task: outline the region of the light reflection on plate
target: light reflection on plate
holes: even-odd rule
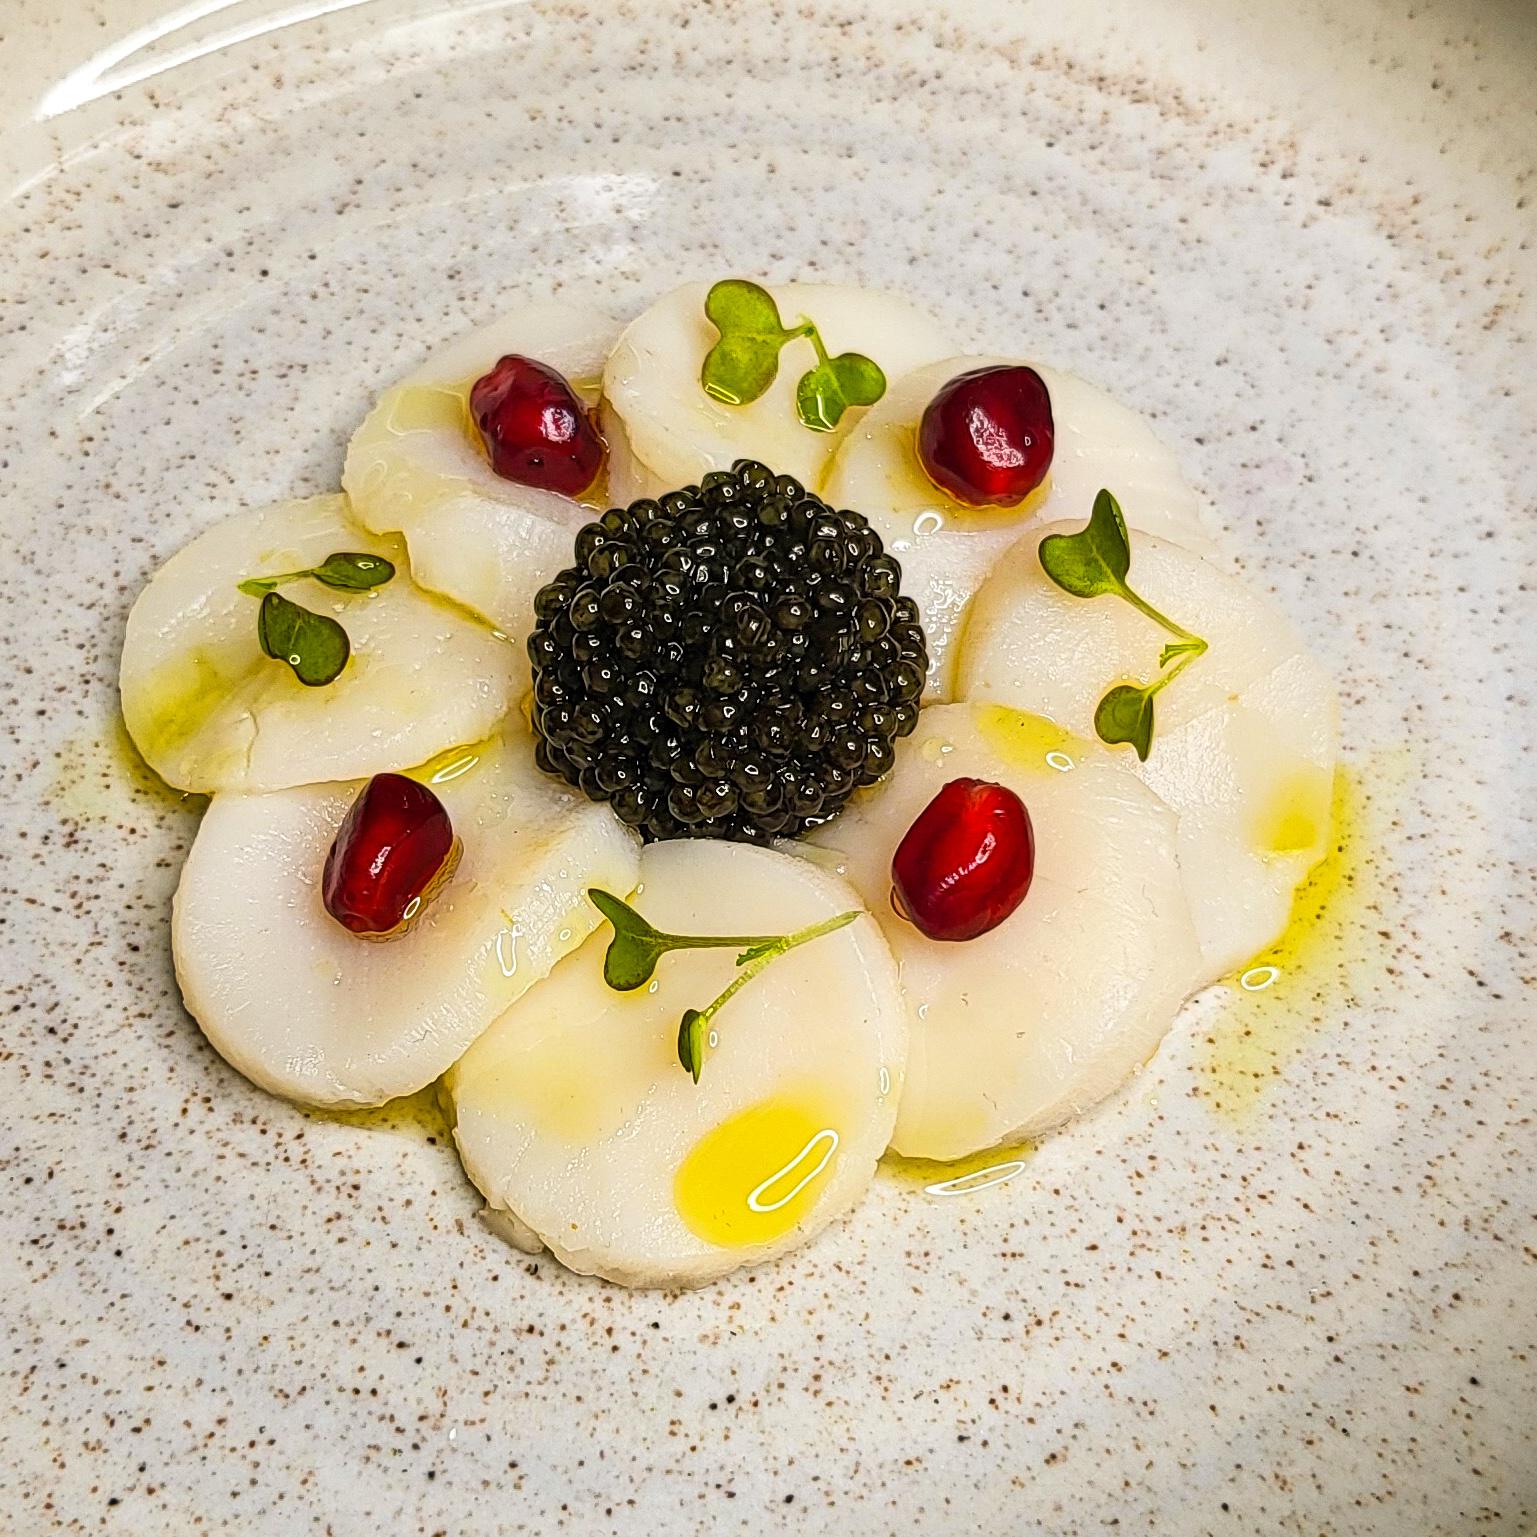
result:
[[[924,1186],[925,1193],[942,1197],[972,1194],[1006,1183],[1016,1177],[1026,1166],[1024,1160],[1010,1160],[969,1172]]]

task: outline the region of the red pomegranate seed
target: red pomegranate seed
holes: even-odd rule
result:
[[[606,451],[603,438],[566,379],[558,371],[525,356],[507,355],[471,387],[470,408],[495,473],[502,478],[575,497],[590,487],[602,467]]]
[[[322,878],[322,898],[329,914],[352,933],[367,938],[386,938],[404,929],[453,873],[460,851],[446,808],[429,788],[403,775],[385,773],[374,776],[355,799],[328,852]]]
[[[1027,809],[1018,796],[1004,785],[962,777],[944,786],[907,830],[892,860],[893,908],[931,939],[947,941],[971,940],[998,926],[1017,909],[1030,888],[1034,866],[1033,828]]]
[[[1021,501],[1043,481],[1053,460],[1054,426],[1049,391],[1039,374],[1024,365],[994,365],[961,374],[944,385],[925,409],[918,430],[918,452],[923,468],[933,482],[952,497],[969,505],[1012,505]]]

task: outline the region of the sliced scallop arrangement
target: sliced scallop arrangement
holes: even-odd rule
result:
[[[358,783],[308,785],[262,795],[219,794],[208,808],[182,874],[174,904],[172,933],[176,971],[187,1005],[216,1049],[252,1081],[285,1098],[312,1105],[377,1105],[430,1084],[457,1060],[489,1023],[585,939],[600,919],[584,895],[592,883],[627,892],[638,879],[638,839],[611,816],[536,770],[528,729],[514,716],[489,740],[443,754],[417,773],[446,807],[462,849],[456,868],[403,934],[384,942],[368,943],[337,922],[322,902],[322,876],[329,849],[362,786]]]
[[[1082,379],[1054,369],[995,356],[959,356],[921,366],[895,382],[882,399],[849,431],[831,463],[824,491],[829,502],[864,512],[902,566],[904,591],[916,600],[929,642],[931,691],[936,700],[954,696],[953,643],[972,597],[991,570],[1027,526],[1037,521],[1086,517],[1100,488],[1115,487],[1131,529],[1177,540],[1190,549],[1212,549],[1196,495],[1182,476],[1173,455],[1157,438],[1143,418]],[[1037,490],[1013,506],[973,506],[954,499],[926,473],[918,453],[918,428],[927,406],[947,383],[980,368],[1032,367],[1048,387],[1055,440],[1048,478]]]
[[[926,709],[886,785],[857,798],[838,820],[812,835],[812,843],[837,853],[837,864],[881,926],[897,960],[912,1019],[912,1049],[892,1146],[901,1154],[931,1159],[955,1159],[999,1143],[1045,1132],[1098,1103],[1151,1055],[1196,981],[1200,958],[1176,860],[1177,819],[1161,801],[1100,749],[1041,718],[994,706],[960,704]],[[1012,913],[988,931],[961,943],[931,938],[893,908],[892,854],[931,800],[958,778],[1007,787],[1024,803],[1034,833],[1034,868],[1027,892]]]
[[[1280,610],[1255,588],[1178,545],[1146,535],[1133,538],[1131,578],[1139,595],[1156,609],[1198,629],[1208,648],[1155,697],[1156,727],[1149,758],[1140,763],[1129,747],[1115,748],[1118,763],[1154,791],[1178,816],[1180,863],[1204,958],[1202,984],[1240,967],[1281,934],[1296,887],[1327,850],[1337,743],[1337,706],[1333,683]],[[956,688],[967,699],[1002,703],[1048,716],[1070,731],[1092,736],[1097,703],[1112,685],[1147,685],[1155,676],[1166,633],[1143,612],[1109,595],[1087,600],[1068,594],[1046,577],[1038,554],[1043,538],[1079,529],[1077,523],[1049,525],[1024,537],[977,593],[957,656]]]
[[[219,522],[161,567],[130,612],[121,666],[122,713],[143,756],[171,785],[213,795],[175,893],[171,943],[184,1001],[217,1051],[257,1086],[307,1106],[373,1106],[437,1083],[453,1104],[456,1144],[492,1231],[579,1271],[633,1286],[698,1286],[800,1246],[858,1204],[884,1151],[948,1161],[1047,1132],[1100,1103],[1150,1058],[1189,994],[1260,953],[1284,929],[1295,889],[1327,847],[1338,731],[1333,685],[1271,602],[1217,568],[1197,497],[1146,421],[1073,375],[1003,357],[961,356],[940,325],[904,300],[840,286],[724,279],[664,293],[627,326],[584,303],[526,305],[442,348],[382,393],[349,443],[340,495],[284,503]]]
[[[471,416],[470,391],[505,355],[531,358],[564,376],[584,406],[594,407],[601,373],[620,326],[607,314],[590,306],[552,303],[519,309],[439,350],[406,379],[386,390],[350,441],[342,479],[357,520],[376,533],[404,536],[419,583],[464,605],[519,641],[528,629],[533,596],[569,560],[574,533],[600,511],[614,492],[601,479],[575,496],[510,479],[495,473]],[[611,455],[618,460],[622,445],[609,444]]]
[[[709,1026],[714,1040],[697,1084],[678,1064],[679,1022],[687,1008],[702,1009],[730,983],[734,973],[732,949],[683,950],[662,956],[650,985],[618,993],[604,982],[605,927],[499,1019],[453,1069],[448,1078],[464,1166],[494,1212],[509,1214],[572,1269],[633,1285],[698,1285],[796,1246],[851,1208],[866,1189],[890,1137],[906,1058],[907,1016],[892,957],[870,917],[864,917],[778,958],[719,1011]],[[673,934],[788,934],[860,906],[848,885],[799,857],[739,844],[685,839],[646,847],[635,905],[655,927]]]
[[[214,525],[166,561],[141,593],[128,617],[120,673],[122,709],[129,732],[147,763],[173,787],[200,792],[272,790],[302,784],[355,778],[425,759],[451,744],[483,738],[502,714],[522,662],[517,651],[483,624],[414,584],[401,541],[367,534],[347,520],[345,498],[333,494],[241,513]],[[335,579],[366,583],[394,570],[378,585],[340,587],[303,575],[274,589],[272,601],[290,618],[297,608],[320,634],[328,664],[350,649],[340,670],[324,687],[301,681],[285,634],[280,656],[263,651],[262,622],[266,596],[241,590],[241,583],[318,569],[336,554],[359,557]]]
[[[608,408],[625,430],[634,464],[629,473],[645,472],[649,494],[698,482],[711,471],[728,469],[737,458],[753,458],[815,490],[820,486],[831,454],[855,420],[852,412],[832,431],[809,431],[797,415],[797,383],[818,360],[810,342],[803,338],[787,343],[780,352],[774,381],[759,398],[737,406],[712,397],[701,388],[701,370],[721,335],[704,312],[709,283],[690,283],[671,291],[645,311],[622,333],[604,369],[604,393]],[[875,361],[889,382],[954,350],[953,342],[934,320],[904,300],[860,289],[827,284],[789,283],[769,288],[785,326],[812,318],[830,355],[855,350]]]

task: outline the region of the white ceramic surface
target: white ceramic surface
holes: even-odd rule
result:
[[[0,428],[3,522],[0,1132],[0,1528],[9,1532],[474,1533],[1526,1533],[1537,1520],[1537,1280],[1532,983],[1533,284],[1536,22],[1528,2],[1100,0],[1097,4],[736,3],[199,3],[156,25],[162,0],[66,7],[10,0],[0,18],[4,79]],[[334,487],[346,438],[378,387],[506,300],[569,292],[630,313],[663,285],[730,272],[881,283],[933,306],[975,346],[1057,360],[1152,414],[1180,452],[1254,579],[1273,588],[1341,678],[1352,788],[1346,875],[1313,943],[1263,992],[1219,988],[1187,1011],[1150,1069],[1104,1110],[1038,1148],[1009,1183],[950,1199],[889,1173],[856,1216],[789,1260],[692,1295],[629,1294],[517,1253],[484,1231],[451,1151],[404,1118],[382,1129],[306,1116],[253,1090],[217,1059],[177,1004],[167,949],[169,894],[196,821],[130,772],[114,723],[113,681],[126,606],[154,564],[229,508]]]

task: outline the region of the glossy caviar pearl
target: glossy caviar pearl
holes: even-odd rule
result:
[[[405,776],[386,772],[372,778],[355,799],[328,852],[322,878],[322,896],[327,912],[341,925],[362,938],[386,938],[404,930],[453,873],[460,851],[447,811],[431,789]]]
[[[964,373],[944,384],[922,414],[917,437],[919,460],[931,480],[951,497],[966,504],[1007,506],[1019,503],[1042,483],[1050,469],[1054,448],[1054,427],[1050,396],[1044,381],[1033,369],[1020,365],[995,365]]]
[[[601,435],[564,376],[550,367],[520,355],[502,356],[493,369],[475,382],[470,393],[470,410],[495,473],[504,479],[574,497],[589,489],[603,466],[606,449]]]
[[[794,481],[745,460],[692,486],[607,513],[575,534],[573,567],[559,573],[536,597],[528,653],[533,666],[538,761],[652,839],[686,836],[755,840],[796,835],[833,817],[857,787],[880,780],[894,764],[893,741],[913,730],[929,661],[916,606],[898,593],[899,569],[860,513],[830,508]]]
[[[930,939],[949,941],[971,940],[998,926],[1017,909],[1030,888],[1034,868],[1034,840],[1030,816],[1020,797],[1003,785],[963,777],[946,784],[912,824],[892,858],[893,908]]]

